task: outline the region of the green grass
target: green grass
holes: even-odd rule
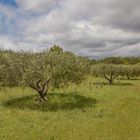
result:
[[[98,86],[94,83],[98,80],[94,78],[88,80],[79,86],[78,87],[71,85],[68,89],[51,91],[48,93],[50,94],[48,103],[42,103],[38,102],[36,94],[33,90],[26,88],[24,91],[22,88],[18,88],[6,89],[6,91],[0,91],[0,140],[140,140],[140,80],[121,80],[120,84],[118,80],[113,86],[107,85],[103,85],[103,87]]]

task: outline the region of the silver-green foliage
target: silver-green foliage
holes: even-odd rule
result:
[[[123,77],[127,77],[127,79],[131,79],[132,77],[136,77],[140,76],[140,65],[136,64],[138,65],[125,65],[109,64],[99,64],[91,66],[91,74],[95,76],[102,77],[103,77],[107,80],[108,80],[110,84],[113,84],[113,81],[119,76]]]
[[[81,82],[87,74],[88,69],[89,65],[89,61],[88,59],[83,57],[79,57],[70,52],[63,51],[63,49],[57,46],[55,46],[52,48],[47,52],[32,54],[34,53],[23,53],[25,52],[16,53],[9,51],[4,52],[6,51],[0,53],[0,82],[1,86],[27,86],[31,84],[35,84],[38,80],[44,81],[48,79],[50,80],[50,84],[52,88],[58,88],[66,86],[70,83],[75,83],[77,84]]]

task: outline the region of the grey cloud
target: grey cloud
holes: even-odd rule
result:
[[[90,58],[98,58],[108,56],[123,56],[132,55],[136,56],[140,55],[140,7],[140,0],[100,0],[39,0],[16,0],[19,7],[11,12],[10,13],[11,9],[0,9],[0,14],[1,12],[5,13],[8,33],[3,35],[3,34],[0,30],[0,46],[6,49],[8,48],[16,50],[26,50],[41,51],[48,48],[54,44],[57,44],[61,46],[65,49],[73,52],[78,55],[87,56]],[[2,23],[0,20],[0,26]]]
[[[111,26],[114,28],[122,29],[123,30],[127,31],[140,32],[140,1],[138,0],[114,0],[114,1],[109,3],[110,12],[108,13],[106,13],[106,17],[102,20],[101,18],[101,22]]]

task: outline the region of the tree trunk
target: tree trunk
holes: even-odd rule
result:
[[[108,80],[110,85],[114,84],[113,83],[113,79],[112,75],[109,77],[108,78],[105,74],[104,76],[106,80]]]
[[[128,74],[126,75],[128,80],[130,80],[130,76]]]
[[[43,103],[43,101],[48,101],[48,94],[49,84],[49,80],[47,80],[43,83],[41,83],[41,80],[40,80],[36,82],[36,85],[34,85],[30,84],[30,87],[37,91],[40,97],[40,99]]]
[[[110,79],[109,82],[111,86],[113,83],[113,79]]]
[[[114,80],[118,75],[117,73],[116,75],[114,74],[115,75],[111,74],[108,78],[107,75],[104,75],[105,79],[108,80],[110,85],[112,85]]]

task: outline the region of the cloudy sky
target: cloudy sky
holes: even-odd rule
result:
[[[7,49],[17,50],[36,51],[41,51],[50,47],[55,44],[59,45],[65,49],[73,52],[78,55],[87,56],[91,58],[99,58],[109,56],[140,56],[140,0],[0,0],[0,48]]]

